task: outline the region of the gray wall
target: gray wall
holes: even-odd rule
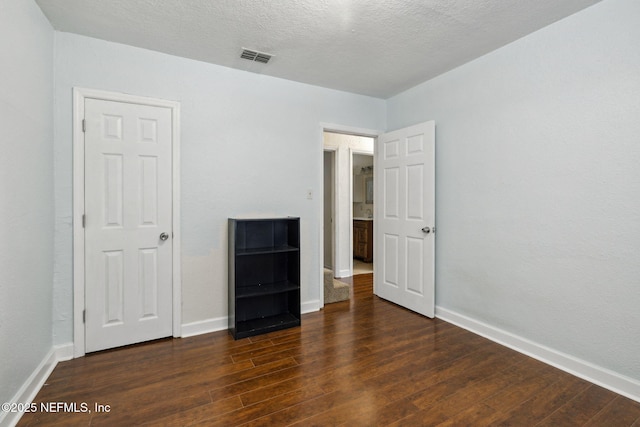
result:
[[[607,0],[388,100],[388,129],[395,129],[434,118],[436,125],[436,176],[437,184],[436,305],[640,381],[640,106],[640,3],[636,0]]]
[[[72,342],[72,88],[76,86],[181,101],[181,183],[183,324],[199,322],[219,322],[227,316],[227,217],[253,215],[289,215],[301,217],[301,271],[302,303],[311,308],[319,306],[322,250],[320,243],[323,203],[321,187],[323,173],[322,122],[365,128],[384,128],[385,108],[383,100],[326,89],[227,68],[71,34],[57,32],[56,36],[55,123],[56,274],[54,286],[54,343]],[[313,200],[307,199],[307,189],[312,189]]]
[[[0,4],[0,121],[2,154],[0,160],[0,402],[9,402],[51,349],[52,337],[51,333],[53,256],[53,165],[52,80],[53,30],[34,1],[4,0]]]

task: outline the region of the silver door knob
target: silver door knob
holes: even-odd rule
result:
[[[161,241],[166,241],[169,237],[168,233],[164,232],[162,233],[161,233],[159,237]]]
[[[422,230],[424,233],[429,234],[431,230],[430,227],[426,226],[427,227],[423,227]]]

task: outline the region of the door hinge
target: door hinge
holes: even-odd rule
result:
[[[86,216],[84,213],[82,216],[82,228],[85,228],[86,222]]]
[[[86,310],[83,310],[83,316],[82,314],[83,318],[83,323],[86,323]]]
[[[82,121],[82,131],[85,132],[86,132],[86,121],[84,118]]]

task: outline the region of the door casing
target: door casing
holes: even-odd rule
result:
[[[83,218],[85,202],[84,192],[85,188],[85,160],[83,124],[85,99],[95,99],[170,108],[172,116],[172,223],[173,234],[172,267],[172,281],[173,337],[181,337],[181,288],[180,255],[181,251],[180,216],[180,106],[179,102],[85,88],[73,88],[73,309],[74,317],[73,321],[74,357],[85,356],[85,325],[83,319],[83,313],[85,309],[85,235],[82,222]]]

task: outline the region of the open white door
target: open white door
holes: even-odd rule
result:
[[[380,297],[429,317],[434,317],[435,285],[434,281],[435,217],[435,123],[431,121],[381,135],[377,138],[375,168],[374,293]]]

